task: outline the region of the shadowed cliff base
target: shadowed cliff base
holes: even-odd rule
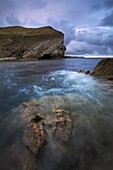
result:
[[[64,45],[64,34],[61,32],[56,30],[49,26],[40,28],[26,28],[17,26],[15,27],[8,27],[0,28],[0,61],[6,61],[25,60],[31,60],[43,58],[43,59],[47,58],[48,59],[60,58],[64,57],[64,53],[66,49]]]

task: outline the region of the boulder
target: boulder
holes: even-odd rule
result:
[[[94,69],[92,73],[90,74],[93,76],[99,77],[106,78],[110,80],[113,80],[113,59],[103,59],[105,60],[101,60]]]
[[[64,56],[64,52],[66,49],[64,45],[64,34],[61,32],[56,30],[49,26],[44,27],[40,28],[26,28],[18,26],[14,26],[16,27],[8,27],[0,28],[0,61],[9,61],[20,60],[45,59],[49,59],[60,58]]]

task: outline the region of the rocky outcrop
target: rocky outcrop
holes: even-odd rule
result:
[[[49,26],[40,28],[27,28],[21,27],[17,26],[19,27],[12,27],[0,28],[0,61],[5,61],[20,60],[43,59],[47,59],[60,58],[64,56],[64,52],[66,49],[64,45],[64,35],[63,33],[56,30]]]
[[[27,126],[24,132],[23,139],[22,139],[24,144],[28,147],[29,147],[29,148],[33,154],[39,153],[38,152],[38,150],[44,145],[47,140],[47,135],[45,129],[44,131],[44,126],[42,121],[43,119],[38,115],[36,115]]]
[[[22,141],[24,145],[28,147],[29,149],[34,155],[38,153],[39,149],[43,147],[45,144],[50,142],[50,144],[52,140],[54,144],[54,148],[60,147],[60,149],[63,148],[64,144],[64,143],[68,142],[71,133],[72,123],[70,115],[70,112],[63,109],[52,109],[51,112],[47,113],[46,112],[41,103],[39,105],[39,102],[33,102],[29,103],[26,103],[21,106],[21,110],[26,117],[27,121],[24,121],[25,127],[26,125],[25,129],[23,133]],[[41,111],[41,112],[34,115],[34,110],[37,111]],[[27,116],[26,113],[26,108],[27,110]],[[48,114],[49,116],[46,115]],[[32,111],[33,109],[33,113]]]
[[[105,60],[101,60],[97,65],[93,71],[91,75],[98,77],[105,78],[110,79],[108,80],[113,80],[113,59],[103,59]]]
[[[69,112],[64,110],[58,109],[59,110],[54,110],[51,116],[51,119],[49,119],[49,122],[46,118],[46,125],[48,126],[49,132],[53,137],[54,139],[60,143],[64,142],[68,142],[70,136],[72,123],[70,116],[70,113]]]

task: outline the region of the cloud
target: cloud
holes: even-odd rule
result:
[[[96,53],[100,54],[104,53],[109,54],[113,53],[113,46],[112,48],[113,40],[112,42],[113,37],[113,33],[111,30],[113,27],[113,0],[69,0],[32,0],[34,1],[28,0],[0,0],[0,26],[19,25],[30,27],[38,27],[42,26],[49,25],[65,33],[65,44],[67,47],[67,52],[78,53],[76,54],[91,53]]]
[[[112,8],[113,6],[113,0],[106,0],[105,3],[105,7],[110,8]]]
[[[35,10],[44,8],[47,4],[47,2],[43,0],[40,0],[36,1],[38,0],[30,1],[27,0],[26,2],[28,5],[32,10],[35,9]]]
[[[95,1],[95,3],[92,7],[91,9],[95,10],[108,9],[112,9],[113,5],[113,0],[98,0],[100,1]]]
[[[31,14],[35,11],[34,10],[44,9],[43,8],[47,5],[47,1],[45,0],[37,0],[39,1],[35,0],[31,1],[32,0],[18,0],[20,1],[15,0],[14,2],[15,8],[16,6],[19,11],[23,11],[23,10],[27,12],[28,9]]]
[[[12,15],[6,17],[6,21],[8,24],[9,25],[15,25],[13,26],[17,25],[21,25],[22,24],[20,20],[18,18],[12,14]]]
[[[1,0],[0,3],[0,18],[2,18],[7,21],[3,23],[7,23],[7,26],[10,21],[8,20],[13,20],[15,17],[15,22],[16,20],[17,18],[17,22],[14,23],[16,24],[16,25],[21,22],[21,23],[25,23],[27,18],[27,21],[32,19],[33,21],[33,19],[37,20],[38,13],[40,13],[40,10],[46,7],[47,3],[47,0],[32,0],[34,1],[28,0]],[[0,24],[1,26],[1,22]],[[40,18],[41,20],[41,17]]]
[[[10,1],[12,0],[1,0],[0,3],[0,18],[9,14],[12,10],[13,8],[14,10],[14,4]]]
[[[34,1],[28,0],[1,0],[0,3],[0,13],[2,13],[2,17],[7,17],[12,15],[16,15],[17,18],[24,24],[26,19],[38,21],[36,22],[44,24],[45,23],[46,23],[49,18],[53,18],[58,20],[67,20],[74,25],[74,24],[78,26],[83,25],[81,26],[88,24],[89,22],[92,23],[92,19],[90,17],[91,15],[90,10],[91,6],[95,4],[97,2],[88,0],[81,1],[79,0],[57,0],[32,0]]]
[[[113,53],[113,28],[105,27],[97,27],[95,28],[85,28],[76,30],[76,40],[72,40],[67,46],[67,54],[78,54],[82,55],[86,54],[103,55],[112,55]]]
[[[69,43],[71,44],[68,44],[67,49],[67,54],[74,54],[78,55],[91,54],[95,53],[94,50],[94,46],[96,49],[96,46],[94,45],[90,45],[86,42],[74,41],[74,40]]]
[[[113,10],[103,18],[101,22],[103,23],[100,25],[105,26],[113,26]]]
[[[75,31],[75,26],[68,21],[66,20],[54,20],[54,18],[49,18],[48,21],[49,24],[50,22],[50,25],[59,30],[63,32],[65,36],[65,45],[66,45],[70,43],[70,41],[75,40],[76,37],[75,34],[76,36]]]

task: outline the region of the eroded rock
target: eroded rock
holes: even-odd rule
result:
[[[31,111],[29,122],[27,124],[24,131],[22,141],[25,146],[27,146],[34,155],[38,153],[39,149],[44,146],[47,142],[51,142],[51,139],[57,147],[63,147],[60,145],[62,145],[68,141],[70,137],[71,131],[72,123],[70,115],[70,112],[63,109],[56,109],[49,113],[47,117],[46,109],[44,114],[40,113],[33,115],[32,114],[33,108],[31,107],[39,106],[39,103],[37,104],[32,102],[27,104],[28,103],[23,104],[23,106],[25,109],[25,111],[27,106],[28,108],[28,110],[26,111],[30,112]]]
[[[54,140],[58,140],[60,142],[67,142],[69,139],[71,131],[72,122],[70,117],[70,113],[68,111],[57,109],[59,110],[55,110],[54,109],[53,114],[51,118],[51,122],[48,123],[50,131],[50,132],[53,136],[56,139]]]
[[[22,141],[23,141],[24,144],[28,147],[29,147],[30,151],[32,151],[33,155],[34,154],[38,153],[38,150],[44,145],[47,140],[47,134],[45,130],[44,131],[43,119],[44,118],[42,118],[38,115],[36,115],[27,126],[25,129]]]

